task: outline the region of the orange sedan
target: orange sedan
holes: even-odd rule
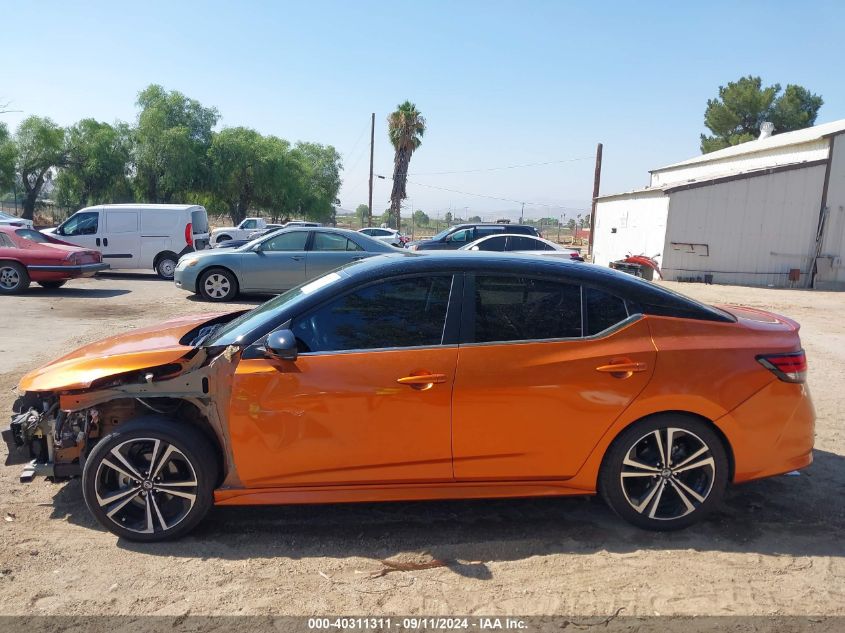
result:
[[[634,277],[591,265],[517,255],[469,253],[440,255],[388,255],[356,263],[293,289],[248,312],[180,319],[91,344],[23,377],[11,427],[4,432],[11,462],[26,463],[22,478],[82,476],[86,505],[104,526],[119,536],[144,542],[178,537],[193,528],[213,505],[275,504],[600,494],[620,516],[641,527],[666,531],[694,524],[720,503],[726,486],[802,468],[812,461],[814,412],[805,380],[806,362],[794,320],[750,308],[707,306]]]

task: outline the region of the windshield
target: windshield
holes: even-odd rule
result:
[[[428,239],[433,240],[440,240],[444,238],[447,234],[449,234],[452,229],[450,226],[432,237]]]
[[[223,346],[241,343],[244,336],[260,327],[265,323],[273,318],[281,308],[291,306],[323,287],[333,284],[342,279],[341,275],[336,272],[331,272],[327,274],[293,288],[285,292],[231,321],[216,331],[203,342],[206,347]]]

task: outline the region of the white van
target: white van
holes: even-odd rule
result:
[[[87,207],[79,210],[56,228],[45,231],[65,241],[81,246],[101,251],[104,261],[110,264],[112,269],[154,269],[163,279],[172,279],[179,257],[188,252],[209,248],[209,229],[206,208],[197,205],[155,204],[116,204]]]

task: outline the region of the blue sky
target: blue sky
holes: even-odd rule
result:
[[[574,214],[589,205],[595,144],[604,142],[603,194],[638,187],[647,183],[647,170],[697,155],[706,99],[716,95],[718,86],[746,74],[760,75],[766,83],[798,83],[825,97],[818,123],[845,117],[841,42],[829,29],[845,24],[845,2],[520,2],[476,1],[379,2],[371,1],[247,2],[2,2],[4,63],[0,76],[0,96],[22,113],[7,113],[1,119],[14,128],[24,115],[40,114],[66,126],[81,118],[134,121],[136,93],[150,83],[159,83],[220,109],[222,126],[244,125],[292,140],[309,140],[334,145],[345,157],[344,183],[340,196],[344,209],[366,202],[370,112],[376,112],[375,173],[392,173],[392,149],[387,141],[385,117],[405,98],[415,102],[428,120],[428,131],[411,164],[408,192],[414,206],[442,216],[449,208],[490,218],[518,210],[519,204],[454,193],[458,191],[527,202],[526,216]],[[377,180],[373,204],[377,212],[388,206],[390,180]],[[567,161],[536,167],[465,173],[444,173],[550,161]]]

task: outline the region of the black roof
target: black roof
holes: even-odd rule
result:
[[[464,272],[538,275],[558,277],[569,282],[599,288],[624,299],[645,313],[667,316],[729,322],[735,321],[729,314],[653,283],[623,272],[592,264],[564,259],[511,253],[454,251],[444,252],[430,252],[424,251],[381,255],[360,261],[343,269],[353,283],[386,276],[431,272]]]

